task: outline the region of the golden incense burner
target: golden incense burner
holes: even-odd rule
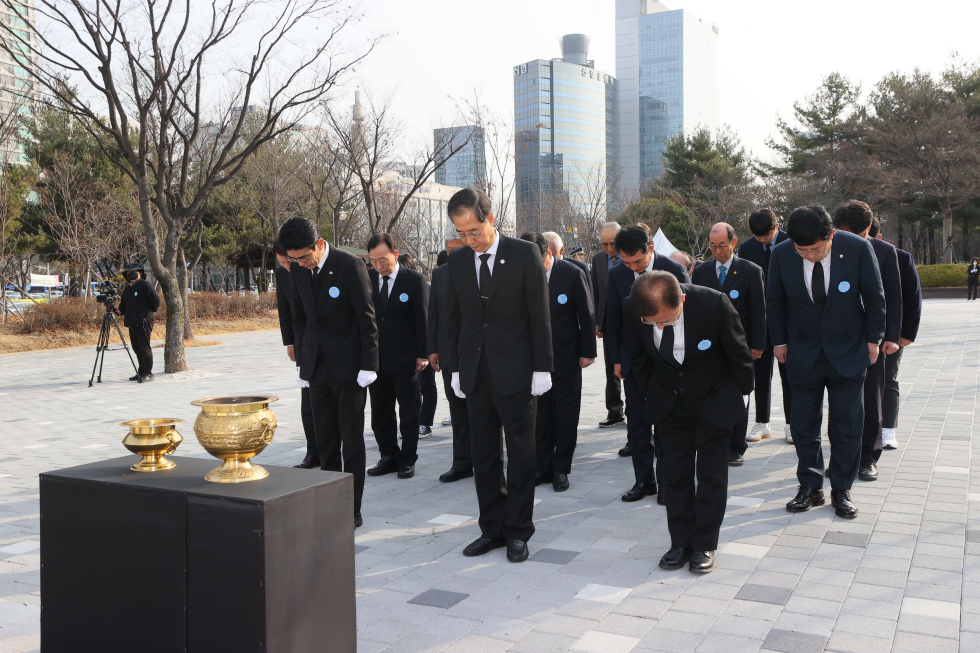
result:
[[[166,458],[166,454],[173,454],[183,438],[173,427],[185,421],[181,419],[171,418],[152,418],[126,421],[120,423],[121,426],[129,427],[130,431],[121,443],[130,451],[141,456],[141,461],[131,466],[132,471],[143,472],[153,472],[175,468],[176,463]]]
[[[237,483],[257,480],[267,477],[269,472],[261,466],[251,464],[250,459],[263,451],[273,440],[277,423],[275,415],[269,407],[270,403],[278,400],[278,396],[264,395],[246,395],[207,398],[191,402],[192,405],[201,407],[201,412],[196,419],[194,429],[200,443],[207,452],[221,460],[223,464],[207,474],[204,480],[222,483]]]

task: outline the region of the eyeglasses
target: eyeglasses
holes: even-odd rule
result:
[[[667,326],[673,326],[680,317],[683,306],[683,303],[678,308],[674,318],[668,321],[660,322],[649,322],[645,317],[640,316],[641,323],[648,326],[654,326],[661,329],[665,328]]]
[[[288,262],[295,263],[300,263],[300,264],[313,261],[316,254],[316,250],[319,243],[318,241],[309,247],[311,251],[307,254],[297,258],[286,256]]]
[[[482,227],[478,230],[475,229],[463,232],[457,231],[456,232],[458,238],[471,240],[476,239],[480,237],[484,231],[487,223],[484,222]]]
[[[730,242],[726,244],[709,244],[708,248],[712,251],[724,250],[729,248],[733,245]]]
[[[811,256],[824,254],[828,248],[828,243],[832,242],[828,240],[817,245],[804,248],[794,245],[796,253],[803,258],[807,258]]]

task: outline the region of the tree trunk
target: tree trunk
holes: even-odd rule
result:
[[[900,221],[898,221],[897,230],[898,228],[898,249],[905,250],[904,243],[904,232],[903,223]]]
[[[175,373],[187,370],[183,341],[184,321],[184,303],[176,270],[172,270],[169,278],[158,278],[166,308],[167,317],[164,356],[166,373]]]
[[[183,249],[180,249],[177,257],[177,278],[180,291],[183,314],[183,340],[194,340],[194,336],[191,324],[190,315],[188,308],[188,268],[186,264],[186,257]]]
[[[953,263],[953,251],[950,245],[953,235],[953,212],[948,202],[942,202],[943,216],[943,238],[941,246],[945,252],[942,263]]]

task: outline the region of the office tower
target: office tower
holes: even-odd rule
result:
[[[464,148],[452,156],[435,172],[435,183],[449,186],[478,188],[484,190],[486,176],[485,135],[482,127],[474,126],[462,126],[458,127],[434,129],[434,142],[437,149],[444,145],[447,149],[454,149],[462,142],[469,139]]]
[[[550,60],[540,59],[514,66],[517,232],[555,230],[573,234],[566,241],[574,241],[579,227],[589,228],[592,221],[605,221],[614,199],[613,191],[619,175],[618,81],[612,76],[596,70],[593,61],[588,59],[589,38],[582,34],[570,34],[561,39],[562,57]]]
[[[616,0],[616,70],[620,85],[620,160],[623,171],[620,184],[625,188],[637,188],[661,173],[664,143],[670,136],[703,125],[715,131],[720,125],[719,27],[712,22],[695,18],[684,10],[670,10],[657,0]]]
[[[11,49],[20,52],[14,56],[5,51],[0,51],[0,109],[5,123],[15,120],[17,113],[26,118],[30,113],[31,105],[34,95],[31,88],[34,84],[27,69],[38,67],[37,40],[32,29],[36,24],[36,14],[33,0],[12,0],[9,4],[0,8],[0,17],[8,26],[9,31],[3,36]],[[9,163],[27,163],[27,157],[24,153],[21,138],[11,133],[6,133],[0,147],[3,159]]]

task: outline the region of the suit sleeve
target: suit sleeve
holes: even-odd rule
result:
[[[911,341],[916,339],[921,318],[922,306],[922,297],[920,280],[913,258],[909,253],[906,265],[902,269],[902,281],[903,307],[901,337]]]
[[[425,279],[420,277],[418,281],[420,287],[418,292],[420,299],[414,303],[414,312],[416,335],[416,359],[427,359],[428,335],[427,330],[429,297],[430,293],[429,284],[426,283]]]
[[[361,357],[360,370],[367,371],[377,371],[379,367],[379,357],[378,334],[375,311],[372,295],[372,285],[365,265],[359,259],[353,262],[353,273],[349,275],[348,288],[360,333],[361,347]]]
[[[864,308],[865,316],[864,320],[867,343],[881,343],[885,333],[886,323],[886,299],[876,257],[870,243],[864,241],[859,263],[860,267],[860,290]]]
[[[433,272],[428,304],[427,329],[427,355],[438,354],[439,307],[438,298],[440,294],[436,285],[446,281],[442,278],[446,270],[439,271],[437,267]],[[440,368],[443,362],[440,359]]]
[[[886,324],[884,340],[898,344],[901,335],[902,321],[902,285],[901,276],[898,264],[897,252],[895,248],[890,247],[880,270],[886,303]]]
[[[788,345],[787,322],[787,311],[785,291],[779,264],[779,257],[774,250],[771,258],[768,273],[766,288],[766,304],[767,326],[773,346]]]
[[[292,325],[294,337],[294,356],[298,365],[302,359],[301,356],[301,350],[304,342],[307,319],[305,308],[300,296],[298,287],[300,282],[297,276],[299,272],[302,268],[296,263],[292,263],[290,267],[290,302],[292,313]]]
[[[461,314],[458,294],[453,279],[453,261],[447,262],[446,280],[445,278],[446,290],[445,316],[447,328],[447,341],[448,351],[440,353],[440,367],[452,373],[460,372],[459,359],[459,344],[461,325]]]
[[[754,387],[754,365],[738,313],[725,296],[721,295],[718,299],[719,335],[728,360],[743,396],[751,393]]]
[[[587,286],[588,281],[584,273],[577,276],[575,284],[575,299],[579,322],[581,342],[580,350],[582,358],[597,358],[597,348],[595,332],[595,312],[592,294]]]
[[[614,277],[611,270],[607,280],[606,313],[606,328],[603,335],[607,339],[605,351],[613,364],[622,364],[621,349],[623,334],[622,302],[615,286]]]
[[[526,309],[530,318],[531,338],[531,348],[533,367],[534,372],[553,372],[553,348],[549,301],[548,281],[541,257],[533,255],[526,255],[524,280],[525,286]]]
[[[752,272],[749,297],[750,331],[746,335],[750,349],[764,350],[766,343],[766,309],[765,288],[761,268],[753,265],[749,268]]]
[[[292,288],[283,288],[283,284],[277,274],[277,286],[276,290],[277,308],[283,345],[286,346],[294,345],[295,339],[293,328],[293,322],[289,294]]]
[[[641,325],[638,318],[634,319],[631,314],[622,324],[622,337],[630,357],[631,373],[635,376],[638,386],[645,395],[653,372],[653,362],[644,347],[641,339],[642,335],[639,331]],[[633,312],[628,298],[622,306],[629,307],[631,313]]]

